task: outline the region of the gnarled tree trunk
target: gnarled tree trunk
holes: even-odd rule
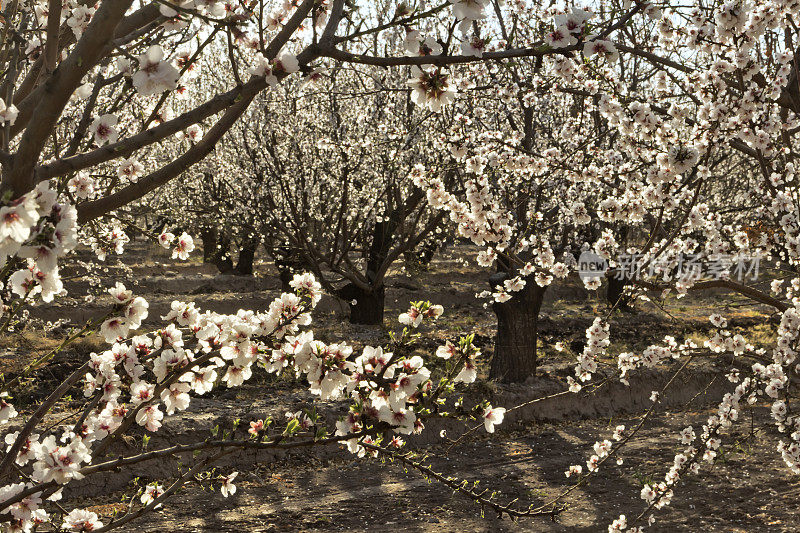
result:
[[[202,229],[200,233],[202,241],[203,251],[203,262],[209,264],[214,262],[214,257],[216,252],[217,238],[217,233],[215,229],[207,227]]]
[[[217,244],[215,248],[212,261],[216,266],[219,272],[225,274],[233,272],[233,263],[230,254],[231,239],[226,235],[221,235],[217,234]]]
[[[623,292],[628,282],[628,280],[624,277],[620,277],[615,273],[611,273],[607,279],[606,299],[609,305],[614,306],[621,310],[625,310],[629,309],[630,297]]]
[[[535,284],[533,280],[529,278],[524,289],[515,293],[511,299],[503,303],[494,302],[492,306],[498,321],[498,325],[495,343],[495,350],[490,369],[490,378],[508,383],[515,382],[523,382],[536,374],[537,361],[538,320],[544,294],[546,289]],[[499,273],[490,277],[490,282],[494,287],[508,276],[504,273]]]
[[[336,292],[336,296],[345,300],[350,308],[350,323],[368,325],[383,325],[385,297],[385,288],[382,277],[377,274],[386,258],[392,242],[397,224],[396,217],[389,217],[390,221],[386,220],[376,223],[373,229],[372,240],[368,251],[365,275],[370,288],[365,289],[352,283],[348,283]]]
[[[251,239],[247,239],[243,241],[239,254],[235,272],[240,275],[253,275],[254,269],[254,259],[257,248],[260,243],[258,241]]]
[[[335,294],[346,301],[350,308],[350,323],[368,325],[379,325],[383,323],[385,298],[385,287],[381,285],[369,291],[367,291],[351,283],[347,284]]]

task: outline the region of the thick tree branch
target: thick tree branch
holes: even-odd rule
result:
[[[27,127],[21,137],[18,150],[14,155],[14,161],[10,170],[4,177],[3,187],[12,189],[16,197],[31,190],[34,185],[34,168],[44,146],[69,99],[89,69],[98,62],[104,49],[112,39],[117,27],[133,0],[104,0],[96,12],[83,35],[70,55],[56,69],[44,84],[42,97],[35,106]]]
[[[222,137],[242,115],[257,94],[268,86],[263,77],[252,77],[242,88],[235,102],[223,115],[200,141],[172,162],[136,182],[110,195],[78,206],[79,223],[84,223],[100,216],[140,198],[176,177],[210,153]],[[306,0],[296,10],[288,22],[270,43],[264,52],[268,59],[274,59],[286,43],[306,18],[315,4],[315,0]],[[316,57],[308,48],[297,57],[301,65],[306,64]],[[283,79],[287,74],[280,74],[278,78]]]

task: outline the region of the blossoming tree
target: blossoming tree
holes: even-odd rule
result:
[[[461,132],[469,146],[452,146],[470,178],[451,186],[436,168],[417,167],[410,177],[431,205],[443,207],[464,234],[483,246],[480,263],[506,262],[491,294],[498,304],[538,291],[570,267],[557,260],[546,223],[582,225],[587,198],[606,229],[589,244],[616,269],[622,252],[632,255],[639,270],[658,264],[648,276],[630,276],[632,296],[668,289],[684,294],[715,287],[733,290],[782,313],[773,351],[757,350],[715,313],[710,319],[717,331],[702,347],[670,337],[640,353],[617,353],[612,375],[626,382],[637,370],[670,359],[681,360],[676,376],[699,354],[722,354],[747,365],[730,365],[731,390],[701,428],[687,427],[680,436],[682,448],[662,479],[642,487],[643,509],[634,517],[619,516],[609,530],[638,530],[670,501],[681,480],[717,458],[727,432],[745,407],[767,397],[780,441],[778,451],[792,472],[800,471],[800,420],[793,411],[790,385],[798,372],[798,194],[795,161],[800,95],[796,54],[800,5],[790,0],[690,4],[664,10],[654,2],[613,2],[565,10],[521,1],[453,0],[417,9],[405,3],[354,4],[340,0],[226,3],[209,0],[152,3],[127,1],[25,3],[4,1],[0,47],[0,136],[3,329],[13,326],[29,301],[50,301],[64,291],[58,269],[82,232],[98,253],[121,252],[127,238],[121,228],[131,204],[196,167],[261,97],[295,72],[310,78],[343,65],[408,68],[410,101],[434,114],[458,105],[459,91],[479,91],[472,78],[499,85],[499,97],[521,102],[512,112],[496,104],[482,106],[505,117],[461,114],[480,124]],[[427,418],[446,415],[447,395],[475,379],[476,349],[468,336],[435,352],[445,363],[439,376],[408,348],[421,321],[438,317],[442,308],[418,301],[400,319],[407,325],[388,348],[367,347],[357,356],[346,343],[322,344],[306,328],[322,287],[311,275],[297,275],[286,292],[264,310],[222,315],[176,301],[162,328],[140,332],[149,304],[119,283],[109,289],[110,311],[69,334],[61,348],[96,330],[109,345],[80,366],[4,436],[8,446],[0,462],[0,518],[9,529],[27,531],[47,522],[73,530],[107,530],[122,526],[154,509],[196,474],[234,450],[344,443],[354,454],[391,457],[506,515],[518,516],[555,515],[560,499],[528,508],[505,505],[437,473],[398,449],[404,435],[422,430]],[[119,451],[119,439],[135,430],[156,433],[165,419],[220,384],[238,387],[258,368],[305,377],[314,396],[345,402],[350,413],[330,430],[308,414],[293,416],[285,427],[254,419],[246,436],[233,432],[218,439],[134,453]],[[95,513],[58,505],[61,489],[76,480],[176,454],[194,459],[174,482],[148,486],[126,514],[102,525]],[[792,279],[773,283],[772,294],[724,275],[717,279],[680,275],[685,253],[706,261],[755,255],[781,262]],[[548,91],[576,96],[586,112],[562,118],[556,144],[602,131],[606,145],[579,158],[579,147],[531,155],[549,144],[535,139],[541,127],[531,118],[522,128],[505,125],[561,98],[543,99]],[[607,317],[596,317],[568,388],[577,392],[594,378],[614,332]],[[597,442],[585,466],[575,465],[566,472],[583,484],[630,442],[658,405],[659,393],[638,426]],[[212,59],[231,73],[223,89],[203,90],[210,79],[194,73],[210,50],[223,50]],[[87,399],[77,413],[53,426],[49,417],[58,402],[80,385]],[[506,411],[481,402],[472,410],[450,414],[475,417],[491,433]],[[4,382],[0,420],[16,424],[13,396],[18,380]],[[162,243],[183,259],[193,248],[191,237],[163,232]],[[543,185],[565,187],[563,198],[531,207]],[[518,70],[534,87],[487,64],[531,63]],[[234,472],[216,480],[225,496],[235,492]],[[742,202],[735,214],[725,212],[720,197]],[[385,45],[402,39],[407,55]],[[733,173],[740,195],[725,189]],[[46,362],[54,353],[32,362],[29,371]],[[496,132],[508,129],[522,133],[505,138]],[[524,200],[517,211],[509,208],[515,197]],[[488,69],[479,78],[467,65]],[[612,230],[632,227],[624,237]],[[574,118],[594,119],[589,127]]]
[[[409,169],[421,161],[446,169],[448,162],[439,158],[438,144],[429,139],[438,129],[430,123],[450,117],[432,117],[421,121],[403,93],[385,93],[380,87],[398,85],[398,76],[377,80],[377,72],[360,72],[353,78],[345,71],[328,73],[315,87],[306,86],[304,96],[270,94],[236,130],[220,149],[226,152],[225,160],[239,162],[233,174],[241,177],[227,190],[237,197],[230,203],[236,209],[248,202],[258,222],[253,231],[274,242],[285,243],[295,257],[315,274],[326,289],[350,304],[352,323],[383,324],[385,280],[389,268],[402,254],[413,250],[422,240],[441,230],[444,213],[428,211],[424,194],[405,178]],[[363,92],[376,94],[357,107],[348,104]],[[336,93],[321,99],[316,93],[335,88]],[[268,118],[286,113],[280,121]]]
[[[4,300],[5,328],[26,303],[38,298],[46,302],[64,291],[58,275],[58,259],[75,247],[79,226],[101,258],[110,251],[121,253],[128,238],[117,221],[127,214],[126,206],[182,174],[210,153],[260,93],[300,69],[312,75],[313,62],[328,59],[356,63],[373,60],[353,53],[370,36],[436,16],[455,16],[463,25],[482,17],[483,3],[454,2],[416,13],[402,7],[390,17],[337,0],[240,4],[211,2],[137,3],[127,0],[107,0],[91,5],[54,1],[39,5],[10,2],[3,5],[2,58],[3,64],[0,161],[2,165],[4,274],[9,277]],[[474,380],[471,363],[477,353],[468,339],[439,355],[450,360],[444,380],[432,381],[423,360],[401,354],[411,330],[399,337],[391,354],[372,347],[354,361],[346,345],[325,346],[299,330],[310,322],[308,311],[319,299],[319,285],[310,276],[299,276],[291,283],[297,294],[285,294],[264,312],[243,311],[229,316],[200,311],[192,305],[176,302],[164,328],[149,333],[139,331],[149,309],[146,301],[119,284],[108,291],[114,305],[109,313],[68,334],[61,347],[96,329],[110,345],[73,372],[5,440],[8,445],[0,465],[3,480],[1,509],[8,527],[27,531],[62,514],[63,527],[75,530],[106,530],[122,526],[160,505],[184,482],[233,449],[283,446],[284,436],[297,436],[297,445],[343,441],[357,454],[386,454],[402,440],[384,441],[386,431],[393,428],[402,434],[423,428],[422,418],[438,410],[439,401],[454,383]],[[249,438],[224,437],[219,440],[119,456],[114,444],[135,427],[157,432],[165,416],[188,407],[192,394],[205,394],[218,382],[237,387],[250,376],[255,364],[276,372],[288,368],[308,378],[314,392],[327,399],[348,395],[356,403],[333,437],[311,421],[295,419],[276,433],[267,422],[253,421]],[[104,526],[92,511],[59,509],[54,516],[45,509],[71,481],[160,457],[206,451],[168,488],[155,484],[141,494],[141,506]],[[212,43],[223,42],[234,83],[211,97],[191,87],[205,82],[192,73]],[[413,99],[435,111],[453,96],[443,71],[416,70]],[[56,404],[82,380],[87,403],[73,419],[52,428],[46,420]],[[552,508],[514,510],[442,477],[456,489],[497,510],[521,516],[554,513]],[[163,232],[160,241],[184,259],[193,248],[191,237]],[[404,321],[417,326],[422,316],[438,316],[442,309],[418,302]],[[378,59],[389,64],[426,65],[426,54]],[[502,408],[478,410],[489,430],[502,420]],[[473,54],[439,58],[440,64],[479,60]],[[3,399],[2,418],[13,419],[18,414],[10,402]],[[233,474],[219,480],[225,494],[234,493]],[[403,454],[395,457],[425,472],[425,467]],[[30,364],[31,371],[53,356],[54,352]],[[510,55],[540,54],[534,49],[523,49]],[[3,388],[12,395],[17,381],[11,380]]]

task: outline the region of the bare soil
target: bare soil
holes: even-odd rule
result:
[[[436,482],[429,483],[417,473],[375,460],[354,460],[349,455],[322,460],[307,456],[290,457],[241,472],[237,494],[229,499],[197,485],[188,486],[168,507],[130,530],[152,532],[174,529],[187,531],[360,531],[376,529],[449,532],[472,531],[588,532],[603,531],[618,514],[637,515],[645,506],[638,496],[642,482],[662,476],[678,446],[674,435],[689,422],[701,424],[705,413],[669,413],[656,417],[626,450],[623,466],[609,466],[591,484],[572,493],[564,501],[569,507],[553,521],[543,518],[500,520],[488,509],[482,517],[480,507]],[[671,506],[659,514],[659,521],[649,530],[663,532],[685,531],[754,532],[797,531],[800,526],[797,498],[800,484],[786,469],[774,451],[775,439],[760,433],[752,436],[747,426],[731,436],[735,444],[722,461],[681,485]],[[616,423],[635,423],[635,418],[606,421],[589,420],[559,424],[535,424],[513,431],[501,431],[494,436],[478,435],[448,452],[448,444],[430,445],[431,461],[437,471],[467,479],[501,492],[503,501],[519,498],[519,504],[545,502],[569,486],[563,473],[570,465],[584,462],[595,439],[607,437]]]

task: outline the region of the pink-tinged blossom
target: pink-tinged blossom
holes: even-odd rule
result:
[[[73,531],[85,532],[94,531],[104,526],[103,523],[98,519],[98,515],[93,512],[80,509],[75,509],[65,516],[62,529]]]
[[[483,420],[486,431],[493,434],[495,430],[495,425],[498,425],[502,423],[506,412],[506,408],[498,407],[494,408],[490,406],[483,411]]]
[[[175,89],[180,75],[179,71],[168,61],[164,61],[164,52],[160,45],[152,45],[148,50],[139,56],[139,69],[132,77],[133,84],[136,89],[141,95],[146,96],[161,93],[165,91]]]
[[[94,119],[88,130],[94,137],[95,142],[99,147],[107,143],[113,143],[117,141],[118,137],[118,132],[116,128],[119,119],[114,114],[105,114]]]
[[[173,259],[177,258],[183,260],[187,260],[191,252],[195,249],[194,242],[191,236],[184,232],[177,240],[173,249],[172,257]]]
[[[238,476],[238,472],[234,472],[226,476],[221,479],[220,493],[221,491],[222,496],[226,498],[235,494],[237,489],[233,482],[236,478]]]

